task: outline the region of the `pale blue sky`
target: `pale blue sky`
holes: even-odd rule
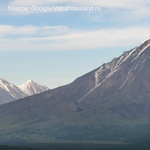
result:
[[[121,0],[123,1],[117,0],[85,0],[81,1],[77,0],[76,1],[70,0],[55,0],[55,4],[52,0],[38,0],[34,1],[24,0],[12,0],[6,1],[2,0],[0,7],[0,76],[8,81],[18,85],[22,84],[28,80],[31,79],[41,84],[44,84],[51,88],[57,87],[71,82],[78,77],[100,66],[100,65],[109,61],[114,57],[120,56],[123,52],[131,49],[150,37],[150,4],[149,0]],[[34,6],[43,8],[47,6],[50,7],[54,6],[91,7],[97,7],[101,8],[101,11],[86,11],[72,12],[74,11],[62,12],[33,12],[30,7]],[[16,11],[8,11],[9,6],[14,9],[18,9],[20,7],[28,8],[28,12]]]

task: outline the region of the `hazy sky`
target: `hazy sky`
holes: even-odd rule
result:
[[[22,84],[28,80],[31,79],[38,83],[46,85],[50,88],[57,87],[71,82],[78,77],[100,66],[100,65],[109,61],[114,57],[120,56],[123,52],[131,49],[150,37],[150,0],[81,0],[6,0],[1,0],[0,3],[0,76],[8,81],[18,85]]]

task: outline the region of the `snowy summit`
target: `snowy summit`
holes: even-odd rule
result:
[[[30,80],[26,82],[22,85],[21,86],[17,86],[11,83],[10,83],[2,78],[0,78],[0,105],[6,103],[22,98],[32,95],[37,94],[43,92],[47,90],[49,90],[49,88],[45,86],[43,86],[31,80]]]

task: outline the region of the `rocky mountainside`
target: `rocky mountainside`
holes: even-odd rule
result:
[[[44,142],[64,140],[101,141],[106,141],[133,142],[148,142],[150,138],[150,94],[150,40],[147,40],[140,45],[129,51],[125,52],[119,57],[112,60],[111,62],[107,63],[77,79],[70,84],[36,95],[0,106],[0,134],[1,132],[0,140],[4,142],[9,141],[13,136],[13,141],[21,140],[31,142]]]
[[[36,83],[31,80],[27,81],[27,82],[20,86],[17,86],[1,78],[0,79],[0,105],[6,103],[19,99],[25,97],[40,93],[47,90],[49,89],[45,86],[42,86]]]

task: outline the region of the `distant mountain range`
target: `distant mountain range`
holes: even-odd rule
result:
[[[24,85],[18,86],[17,86],[1,78],[0,79],[0,105],[6,103],[19,99],[25,97],[40,93],[49,89],[48,87],[39,85],[40,84],[33,82],[35,81],[30,80],[23,84]]]
[[[23,142],[36,142],[71,141],[110,141],[130,143],[149,143],[150,139],[150,64],[150,40],[147,40],[140,45],[129,51],[125,52],[118,58],[114,58],[111,62],[104,64],[98,68],[78,78],[70,84],[38,94],[9,103],[0,106],[0,143],[9,143],[10,141],[17,144],[18,141]]]

